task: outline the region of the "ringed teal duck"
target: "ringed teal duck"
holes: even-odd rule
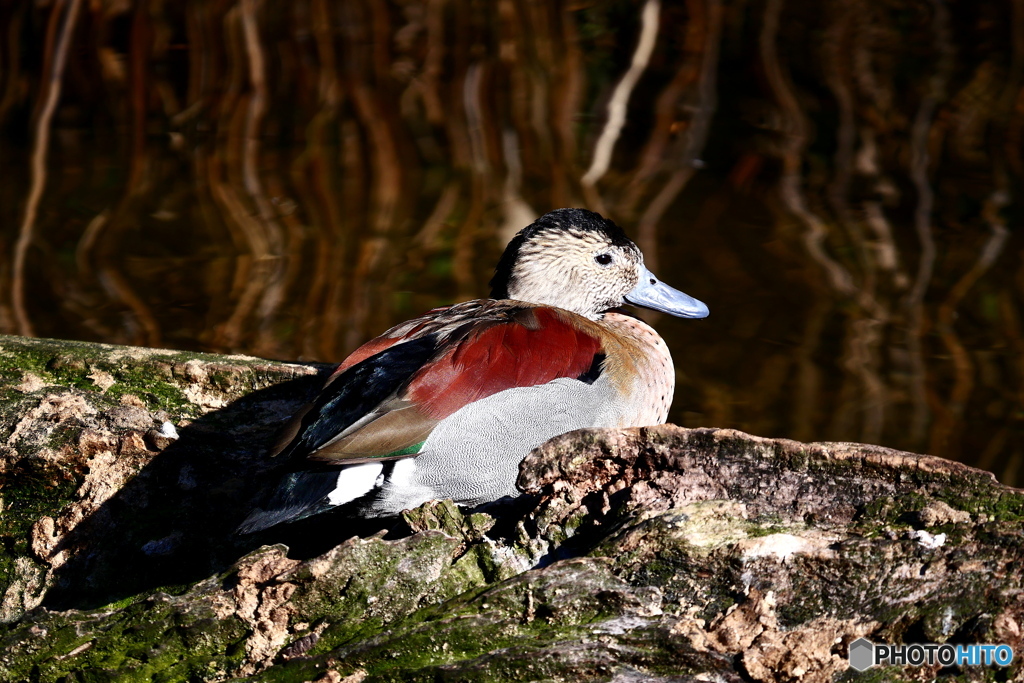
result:
[[[672,359],[664,341],[649,325],[617,310],[624,302],[685,318],[706,318],[709,309],[701,302],[660,282],[644,265],[642,253],[616,224],[591,211],[565,208],[548,213],[518,233],[504,251],[491,282],[491,297],[439,308],[393,328],[355,350],[328,379],[320,395],[293,418],[275,453],[287,462],[283,479],[267,500],[247,517],[238,530],[245,534],[351,503],[361,517],[389,516],[432,499],[450,498],[460,505],[473,506],[519,494],[515,486],[520,462],[532,449],[552,437],[579,428],[655,425],[666,421],[675,383]]]

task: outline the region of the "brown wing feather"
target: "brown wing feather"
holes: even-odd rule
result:
[[[377,416],[359,425],[308,456],[311,460],[324,461],[344,460],[346,464],[409,457],[416,453],[401,453],[423,442],[440,420],[424,415],[417,405],[401,399],[395,399],[382,405]],[[397,454],[389,456],[383,454]]]

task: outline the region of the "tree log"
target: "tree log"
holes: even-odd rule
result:
[[[273,466],[264,453],[278,427],[320,384],[329,366],[4,336],[0,340],[0,441],[3,533],[0,680],[55,681],[131,680],[418,681],[562,680],[567,681],[819,681],[852,679],[846,647],[860,636],[876,642],[1005,643],[1023,652],[1024,492],[998,484],[991,474],[943,459],[853,443],[808,443],[760,438],[732,430],[661,427],[573,432],[548,442],[525,458],[519,482],[525,495],[515,502],[467,512],[446,501],[428,503],[396,519],[372,524],[329,514],[246,537],[234,533]],[[888,680],[960,675],[966,681],[1021,675],[1019,657],[1007,671],[992,667],[892,667],[872,670]]]

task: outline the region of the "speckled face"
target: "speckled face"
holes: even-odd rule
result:
[[[623,305],[624,297],[637,285],[643,266],[643,256],[634,244],[615,244],[611,238],[600,231],[582,229],[570,225],[538,231],[520,246],[509,283],[508,292],[510,298],[534,303],[559,307],[591,319],[598,319],[605,311]]]

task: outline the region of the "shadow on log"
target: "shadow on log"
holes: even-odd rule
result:
[[[865,445],[764,439],[729,430],[663,427],[575,432],[553,439],[525,459],[518,484],[528,495],[512,505],[466,512],[443,500],[409,511],[389,529],[356,528],[340,514],[273,529],[258,537],[233,536],[268,466],[262,455],[275,430],[318,381],[322,368],[251,359],[12,338],[0,339],[3,386],[4,540],[0,680],[132,680],[423,681],[456,680],[853,681],[846,657],[848,644],[862,636],[875,642],[1006,643],[1023,652],[1024,493],[998,484],[991,475],[953,462]],[[986,667],[892,667],[876,672],[887,679],[989,680],[1020,675],[1019,658],[1009,670]],[[179,440],[167,438],[164,421],[180,427]]]
[[[126,485],[62,537],[51,553],[64,553],[68,561],[52,570],[52,584],[42,604],[50,609],[90,609],[156,589],[176,591],[210,575],[224,572],[239,558],[270,540],[288,543],[293,555],[307,556],[327,551],[339,538],[380,528],[330,516],[252,536],[241,536],[234,533],[264,484],[274,484],[275,477],[266,477],[269,463],[262,457],[267,443],[273,442],[275,421],[250,423],[254,415],[282,414],[282,407],[297,406],[318,390],[322,377],[317,376],[289,381],[248,395],[191,423]]]

